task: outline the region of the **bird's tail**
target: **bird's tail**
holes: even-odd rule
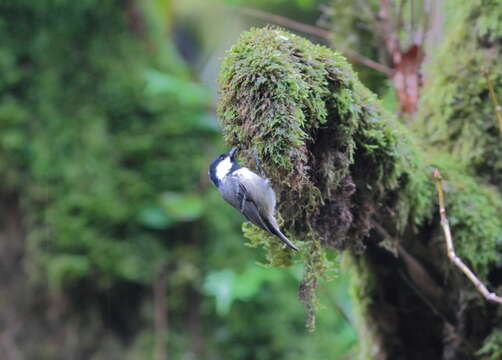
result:
[[[285,244],[291,248],[296,251],[299,251],[299,249],[281,232],[276,222],[274,221],[270,221],[273,223],[271,223],[267,221],[267,226],[270,232],[280,238]]]
[[[260,222],[258,226],[259,226],[267,231],[271,234],[276,236],[280,239],[293,250],[298,251],[298,249],[279,229],[279,225],[277,225],[277,222],[273,216],[269,216],[271,217],[264,217],[266,218],[259,217]]]
[[[273,233],[277,236],[285,243],[291,248],[296,251],[300,251],[299,250],[284,234],[278,229],[273,229],[277,232]]]

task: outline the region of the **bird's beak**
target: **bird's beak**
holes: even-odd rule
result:
[[[229,154],[229,157],[233,160],[236,153],[237,153],[238,149],[237,147],[233,147],[228,154]]]

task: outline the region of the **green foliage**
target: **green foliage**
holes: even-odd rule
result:
[[[327,305],[318,309],[318,319],[315,333],[305,333],[304,323],[305,313],[296,296],[295,289],[298,281],[297,268],[293,267],[286,272],[282,269],[275,269],[280,276],[273,277],[273,281],[267,281],[262,283],[251,300],[238,300],[234,301],[228,314],[212,324],[212,332],[216,334],[216,347],[226,349],[219,357],[233,359],[242,358],[249,353],[249,347],[253,348],[251,358],[301,360],[314,360],[322,358],[340,357],[354,355],[354,348],[357,343],[356,330],[336,311],[337,307],[343,309],[351,321],[350,300],[346,290],[350,275],[349,269],[345,269],[335,281],[325,284],[319,295],[320,301]],[[262,269],[266,271],[271,269]]]
[[[57,290],[63,288],[63,285],[79,281],[86,276],[90,270],[90,264],[88,260],[85,256],[77,255],[69,255],[64,254],[53,257],[50,261],[48,271],[48,279],[51,288]]]
[[[476,354],[481,360],[496,360],[502,358],[502,331],[500,328],[496,328],[491,334],[492,335],[488,336],[483,345]]]
[[[214,296],[216,303],[216,309],[220,315],[225,315],[229,313],[232,303],[237,300],[246,301],[256,296],[266,282],[271,282],[284,281],[287,272],[272,268],[260,266],[256,266],[256,264],[250,263],[242,273],[237,273],[233,270],[227,269],[217,271],[213,271],[208,274],[204,284],[204,290],[209,295]]]
[[[502,198],[494,187],[486,185],[472,177],[464,174],[468,171],[448,156],[440,156],[436,155],[433,164],[441,169],[445,182],[446,211],[451,228],[454,243],[457,254],[480,276],[486,279],[490,269],[500,258],[496,245],[502,241],[502,219],[500,215],[502,211]]]
[[[447,211],[452,227],[452,235],[457,252],[490,288],[487,279],[496,278],[490,273],[494,268],[494,264],[500,263],[500,244],[502,240],[502,203],[500,194],[502,177],[502,154],[501,139],[495,112],[495,106],[489,96],[489,78],[499,102],[502,98],[501,88],[502,82],[501,44],[502,34],[502,2],[490,0],[476,0],[447,6],[447,28],[443,45],[432,59],[427,70],[427,80],[422,95],[419,116],[416,121],[416,129],[423,138],[424,145],[437,151],[449,152],[452,157],[441,160],[436,158],[442,168],[452,169],[447,174],[446,193]],[[481,359],[497,359],[501,357],[500,329],[492,328],[491,334],[481,341],[481,347],[475,356]],[[488,320],[491,325],[499,322],[500,313]],[[485,182],[491,183],[494,188],[479,184]],[[470,174],[484,180],[474,181]]]
[[[167,228],[187,229],[204,214],[203,192],[193,188],[210,158],[199,149],[217,140],[217,128],[206,110],[210,97],[206,89],[189,78],[182,68],[155,64],[156,55],[150,60],[145,49],[128,27],[126,18],[117,9],[120,3],[112,0],[104,3],[88,2],[77,5],[66,1],[48,2],[36,8],[30,4],[2,5],[17,21],[0,21],[2,47],[0,61],[9,75],[0,87],[0,127],[5,130],[0,136],[0,155],[10,186],[23,196],[23,202],[29,223],[32,258],[42,269],[41,275],[48,271],[52,283],[60,287],[84,278],[94,278],[105,287],[118,280],[148,283],[159,265],[169,258]],[[52,21],[56,13],[61,13],[57,22]]]
[[[263,247],[266,251],[267,265],[278,267],[287,267],[293,265],[293,253],[285,248],[283,243],[277,240],[277,238],[271,235],[262,229],[247,222],[242,225],[243,234],[249,241],[247,245],[251,247]],[[288,235],[290,239],[296,243],[298,243],[301,248],[303,247],[303,243],[295,241],[296,240]]]
[[[382,42],[377,33],[372,26],[375,22],[374,17],[378,10],[380,2],[373,0],[366,1],[363,3],[351,0],[331,0],[329,4],[331,8],[331,22],[332,42],[336,48],[348,48],[370,59],[381,62],[384,54]],[[379,95],[390,93],[394,93],[393,89],[388,90],[387,81],[389,76],[363,65],[355,63],[354,68],[363,84]]]
[[[500,186],[502,179],[502,148],[500,144],[500,135],[495,114],[495,107],[488,95],[488,85],[486,77],[490,78],[500,104],[502,97],[502,48],[500,41],[502,37],[502,2],[495,0],[478,0],[461,2],[451,9],[451,25],[445,37],[444,44],[433,59],[428,69],[427,81],[421,100],[420,120],[417,127],[429,144],[453,154],[457,160],[467,164],[476,175],[483,176],[496,186]],[[451,53],[458,53],[458,49],[462,49],[461,56],[452,56]],[[487,71],[488,75],[483,74],[482,68]]]

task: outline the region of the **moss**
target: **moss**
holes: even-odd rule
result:
[[[468,171],[461,166],[456,165],[453,158],[436,156],[434,164],[443,170],[446,203],[446,209],[457,254],[485,280],[491,267],[499,260],[500,256],[497,250],[497,245],[502,239],[502,219],[500,215],[502,211],[502,199],[496,188],[486,185],[472,177],[464,174]]]
[[[436,195],[431,177],[432,166],[439,166],[447,180],[448,211],[458,252],[485,279],[497,256],[496,243],[502,228],[501,220],[497,216],[502,208],[502,200],[497,192],[466,174],[465,166],[440,153],[428,154],[421,151],[410,133],[391,116],[383,111],[374,96],[362,85],[343,57],[327,48],[312,44],[306,40],[276,28],[266,27],[244,33],[223,62],[220,80],[221,99],[218,110],[227,142],[240,147],[243,162],[271,179],[279,198],[279,212],[284,230],[297,242],[301,242],[301,258],[306,264],[304,278],[300,286],[300,296],[305,303],[311,320],[316,301],[314,292],[318,279],[333,265],[326,261],[328,249],[348,250],[360,254],[366,246],[390,243],[389,247],[408,246],[414,251],[420,248],[433,247],[436,255],[431,263],[443,274],[453,267],[447,258],[437,215]],[[254,227],[245,225],[245,234],[254,246],[264,246],[267,250],[267,258],[271,265],[287,266],[292,263],[292,256]],[[474,292],[472,285],[459,273],[455,273],[463,288]],[[360,291],[365,291],[371,281],[362,276]],[[376,222],[384,232],[372,231]],[[431,243],[430,238],[440,239]],[[369,271],[363,266],[361,272]]]
[[[486,69],[500,103],[502,99],[502,24],[502,3],[497,0],[460,1],[451,11],[451,26],[444,39],[444,44],[433,59],[427,70],[427,81],[422,93],[418,125],[418,130],[430,145],[453,154],[455,158],[472,168],[474,173],[485,177],[499,188],[502,183],[502,148],[500,144],[500,134],[495,113],[495,107],[488,95],[488,84],[482,68]]]
[[[354,185],[350,173],[356,152],[368,161],[367,178],[370,184],[390,183],[395,180],[394,170],[396,134],[381,121],[381,110],[372,94],[361,85],[343,57],[324,47],[315,45],[302,38],[274,28],[252,30],[242,35],[240,40],[230,51],[223,63],[220,79],[221,96],[219,111],[227,141],[244,149],[244,157],[248,165],[256,167],[256,159],[260,159],[264,172],[281,191],[280,196],[280,209],[287,227],[300,238],[314,231],[323,238],[323,242],[338,248],[357,247],[361,236],[354,236],[353,244],[346,244],[344,236],[351,230],[356,232],[349,214],[348,200],[354,192]],[[327,211],[336,212],[341,218],[339,225],[346,228],[335,237],[330,229],[321,229],[319,218]],[[338,197],[339,206],[333,205],[332,200]]]
[[[369,214],[373,209],[360,207],[358,213],[352,213],[356,186],[350,171],[356,155],[365,159],[366,169],[354,169],[364,175],[368,188],[374,188],[372,199],[381,195],[382,185],[396,184],[395,157],[396,133],[381,120],[382,111],[374,96],[360,84],[350,66],[342,56],[325,47],[314,45],[307,40],[275,28],[264,28],[244,33],[223,62],[219,80],[221,97],[218,111],[221,116],[224,134],[229,143],[240,147],[247,166],[262,165],[262,170],[271,180],[279,196],[279,212],[285,220],[283,225],[295,239],[314,239],[326,247],[363,249],[362,240],[369,230]],[[322,264],[325,257],[316,246],[308,245],[301,251],[309,269],[316,269],[318,277],[327,266]],[[268,259],[273,264],[284,264],[284,257],[277,246],[265,245],[269,251]],[[306,270],[301,293],[307,298],[312,298],[311,293],[305,289],[315,287],[312,270]],[[256,230],[247,229],[246,233],[254,245],[258,243]]]
[[[497,360],[502,358],[502,329],[498,328],[493,331],[491,335],[487,337],[481,348],[480,348],[476,354],[480,360]]]
[[[495,0],[475,0],[456,3],[447,8],[448,24],[443,44],[428,66],[426,76],[426,85],[423,90],[416,126],[417,133],[422,136],[424,145],[438,153],[451,153],[451,158],[440,157],[435,160],[440,166],[451,169],[446,173],[447,211],[452,227],[453,237],[457,252],[491,289],[500,290],[500,252],[499,245],[502,241],[501,197],[502,171],[502,154],[501,139],[493,103],[489,96],[489,78],[500,104],[502,97],[502,2]],[[476,336],[470,336],[473,346],[482,348],[475,354],[471,354],[473,358],[488,359],[497,359],[501,357],[501,342],[500,329],[495,327],[500,321],[500,313],[490,312],[491,307],[476,294],[477,304],[470,302],[468,312],[474,313],[476,308],[481,308],[490,315],[478,313],[475,320],[485,330]],[[474,292],[472,284],[466,282],[465,288]],[[483,180],[474,180],[473,176]],[[491,187],[484,183],[492,183]]]

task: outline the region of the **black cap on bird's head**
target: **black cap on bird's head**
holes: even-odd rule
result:
[[[232,172],[236,170],[241,167],[235,162],[235,156],[238,150],[238,147],[234,147],[227,153],[221,154],[213,160],[209,168],[209,176],[214,185],[218,187],[223,177]]]

